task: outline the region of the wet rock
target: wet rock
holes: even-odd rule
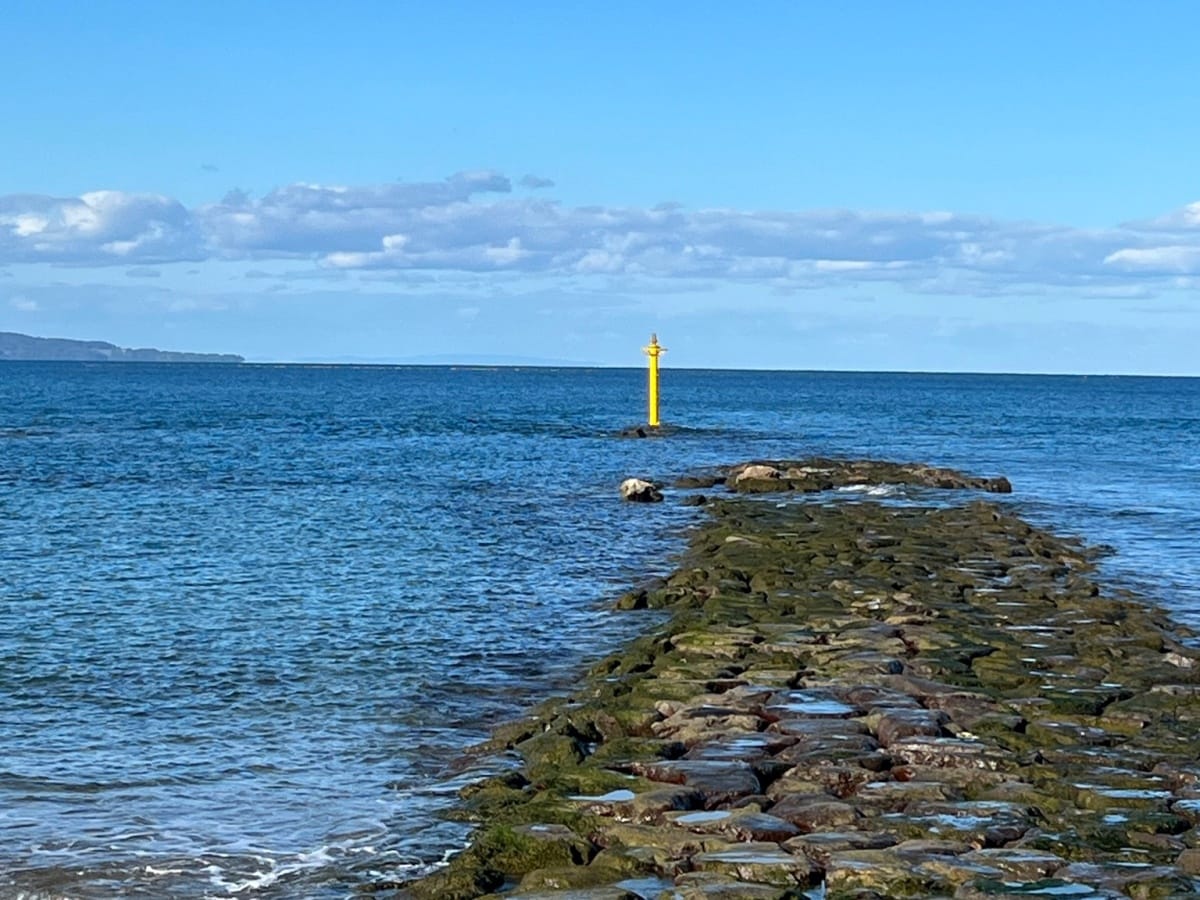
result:
[[[818,882],[821,872],[806,856],[787,853],[773,843],[744,843],[732,848],[697,854],[690,862],[699,871],[727,874],[745,881],[788,886],[810,886]]]
[[[659,895],[659,900],[739,900],[788,900],[795,895],[788,888],[737,881],[731,877],[710,872],[686,873],[677,880],[675,886]]]
[[[1200,876],[1200,848],[1190,848],[1182,851],[1176,859],[1174,864],[1185,874],[1191,876]]]
[[[684,786],[673,786],[646,791],[608,804],[607,809],[594,803],[589,807],[589,811],[602,815],[614,816],[630,822],[652,822],[661,820],[665,813],[675,811],[687,811],[702,808],[705,802],[705,795],[697,789]]]
[[[671,645],[677,652],[685,657],[697,658],[701,657],[725,659],[737,659],[743,656],[748,649],[761,641],[761,636],[751,629],[713,627],[702,631],[691,631],[675,635],[671,640]]]
[[[1010,767],[1014,761],[1012,754],[979,741],[945,738],[913,737],[895,741],[886,749],[898,763],[921,766],[974,768],[994,771]]]
[[[786,718],[775,721],[769,728],[770,732],[792,738],[790,747],[798,748],[796,752],[803,752],[815,746],[820,746],[831,740],[866,740],[868,749],[878,749],[878,743],[871,734],[865,722],[855,719],[846,719],[839,716],[832,716],[828,718]]]
[[[668,814],[665,820],[677,826],[701,833],[719,834],[740,842],[782,842],[800,834],[800,830],[793,824],[776,816],[760,812],[754,809],[718,810]]]
[[[890,898],[929,898],[940,892],[952,892],[953,886],[939,874],[922,868],[918,860],[900,855],[893,848],[885,850],[860,850],[842,851],[830,854],[825,869],[825,885],[830,896],[851,896],[855,892],[871,891],[876,896]]]
[[[1079,882],[1118,892],[1127,896],[1146,898],[1161,898],[1195,896],[1195,888],[1192,880],[1173,867],[1140,865],[1100,864],[1077,862],[1058,870],[1053,877],[1069,882]]]
[[[964,855],[930,855],[920,860],[919,867],[922,872],[951,885],[960,885],[985,879],[993,879],[1003,876],[1000,871],[983,863],[969,859]]]
[[[1004,800],[999,796],[986,796],[995,787],[1003,783],[1007,776],[1003,773],[980,769],[946,768],[938,768],[923,766],[899,765],[890,770],[891,779],[900,782],[932,782],[944,785],[950,790],[978,799]],[[1026,784],[1022,783],[1022,787],[1029,788]]]
[[[1055,719],[1043,718],[1030,722],[1026,730],[1027,734],[1044,742],[1072,745],[1077,744],[1084,744],[1096,746],[1110,746],[1121,741],[1120,736],[1096,725],[1089,725],[1064,719]]]
[[[482,836],[482,846],[488,849],[491,863],[505,873],[518,873],[549,865],[586,864],[594,854],[594,849],[590,843],[566,826],[555,823],[536,823],[496,829]]]
[[[934,855],[939,856],[954,856],[962,854],[971,849],[966,843],[956,840],[936,838],[932,839],[911,839],[900,842],[892,848],[892,852],[903,857],[916,858]]]
[[[1157,788],[1136,787],[1132,788],[1118,787],[1081,781],[1070,783],[1074,802],[1082,809],[1106,811],[1114,809],[1129,810],[1154,810],[1166,812],[1172,797],[1171,792]]]
[[[848,681],[868,680],[878,675],[892,675],[902,673],[906,667],[903,659],[884,653],[869,651],[858,651],[839,655],[824,660],[825,666],[835,675]]]
[[[517,890],[504,896],[518,896],[525,900],[642,900],[642,896],[638,893],[614,886],[605,886],[588,888],[570,887],[559,889],[527,889],[524,880]],[[545,880],[552,882],[563,879],[567,873],[563,870],[556,873],[546,873]]]
[[[796,826],[801,832],[808,833],[827,830],[837,830],[854,823],[861,818],[861,813],[849,803],[837,800],[827,795],[806,795],[792,794],[782,798],[769,808],[771,815],[783,819]]]
[[[1087,885],[1055,879],[1046,879],[1030,882],[1003,881],[985,878],[959,887],[954,894],[955,900],[1048,900],[1124,900],[1125,895]]]
[[[761,786],[751,767],[747,763],[697,760],[678,760],[638,763],[633,766],[634,772],[653,781],[681,784],[700,792],[704,797],[706,808],[730,803],[742,797],[759,793]]]
[[[918,836],[935,835],[941,838],[964,842],[974,847],[997,847],[1019,840],[1031,827],[1034,815],[1015,804],[992,801],[969,801],[965,802],[919,802],[908,805],[901,813],[891,813],[883,817],[888,827],[903,835]]]
[[[636,478],[629,478],[622,482],[619,489],[622,499],[626,501],[646,503],[660,502],[664,499],[661,491],[651,482]]]
[[[929,696],[926,700],[926,705],[929,709],[942,711],[953,721],[968,729],[973,728],[980,721],[990,719],[999,719],[1007,714],[1003,706],[994,700],[973,692],[954,691]],[[1016,727],[1024,722],[1022,717],[1012,714],[1010,727]]]
[[[801,852],[813,859],[823,868],[827,867],[828,857],[833,853],[850,850],[876,850],[888,848],[898,843],[898,839],[894,834],[886,832],[858,831],[835,831],[829,830],[802,835],[788,840],[782,845],[792,853]]]
[[[873,808],[897,811],[912,803],[923,801],[927,802],[956,800],[963,799],[962,791],[953,785],[935,782],[907,781],[908,782],[888,781],[889,782],[871,782],[861,786],[854,797],[858,804]]]
[[[764,489],[763,482],[767,482],[765,489],[769,490],[774,489],[774,485],[769,483],[778,481],[782,476],[781,470],[772,465],[751,463],[732,469],[727,476],[726,483],[729,487],[746,491],[758,489]]]
[[[707,713],[703,709],[681,711],[662,721],[651,725],[654,736],[675,738],[690,747],[702,741],[711,746],[723,741],[732,745],[744,736],[755,734],[760,723],[758,717],[727,711],[723,714],[718,708]]]
[[[708,740],[694,744],[683,757],[687,759],[720,760],[738,760],[752,763],[764,759],[771,758],[794,743],[793,737],[767,732],[753,732],[743,731],[722,733]]]
[[[773,694],[762,708],[762,714],[768,721],[822,719],[842,719],[860,715],[863,710],[839,700],[833,693],[817,690],[797,690]],[[804,726],[800,725],[798,730],[803,730]]]
[[[499,888],[505,882],[504,875],[497,870],[480,865],[464,865],[460,864],[447,869],[437,871],[408,886],[407,891],[417,900],[472,900]]]
[[[1014,848],[995,848],[974,851],[967,854],[967,858],[1001,870],[1007,880],[1027,882],[1037,881],[1048,877],[1066,865],[1067,861],[1054,854],[1033,850]]]
[[[917,736],[940,736],[943,732],[943,727],[949,720],[949,716],[938,710],[912,709],[892,709],[879,716],[876,725],[876,732],[879,743],[885,748],[889,748],[896,741]]]
[[[795,765],[768,787],[768,796],[777,800],[791,794],[827,794],[839,799],[847,798],[854,794],[864,785],[879,778],[879,773],[867,768],[852,764],[841,765],[836,762],[837,754],[822,755],[818,750],[814,762]]]
[[[922,709],[921,704],[918,699],[910,694],[879,685],[855,685],[838,692],[844,702],[873,714],[887,711],[905,709]]]

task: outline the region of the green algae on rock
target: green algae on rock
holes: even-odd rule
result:
[[[402,889],[415,898],[650,896],[665,898],[800,897],[820,882],[827,897],[1195,897],[1200,834],[1200,656],[1187,633],[1151,604],[1098,583],[1091,553],[1076,540],[1059,538],[970,493],[958,505],[884,505],[865,498],[827,502],[819,492],[831,487],[898,483],[964,491],[1008,492],[1008,482],[911,464],[809,460],[747,463],[681,482],[686,488],[725,485],[735,492],[798,491],[807,496],[782,505],[745,498],[715,499],[675,573],[628,596],[619,606],[662,608],[666,617],[649,633],[596,664],[571,695],[544,703],[525,721],[497,730],[489,748],[519,753],[522,769],[465,791],[462,813],[481,823],[471,846],[439,871]]]

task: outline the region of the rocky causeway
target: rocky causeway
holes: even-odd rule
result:
[[[511,757],[512,769],[464,789],[458,815],[477,824],[471,844],[445,866],[410,884],[378,884],[375,892],[421,900],[489,897],[686,900],[813,898],[1179,898],[1200,896],[1200,656],[1195,638],[1150,601],[1103,582],[1095,568],[1098,551],[1031,525],[989,495],[1011,492],[1009,482],[920,465],[812,459],[748,463],[681,479],[675,486],[709,509],[673,574],[621,596],[618,608],[659,610],[645,635],[593,666],[569,696],[554,698],[497,731],[482,752]]]

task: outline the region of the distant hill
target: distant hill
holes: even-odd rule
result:
[[[25,361],[94,361],[182,363],[244,363],[244,358],[239,355],[166,351],[144,348],[132,349],[122,348],[108,342],[35,337],[17,333],[0,332],[0,361],[10,360]]]

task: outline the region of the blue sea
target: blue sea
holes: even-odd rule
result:
[[[467,831],[437,816],[485,762],[463,764],[462,750],[531,702],[570,683],[583,666],[647,626],[653,613],[612,613],[605,604],[646,574],[666,572],[701,511],[678,504],[623,506],[615,488],[628,475],[667,479],[700,467],[757,457],[831,455],[926,461],[1012,479],[1016,493],[1000,501],[1040,524],[1116,549],[1102,564],[1111,583],[1136,589],[1186,622],[1200,624],[1200,379],[663,370],[663,418],[680,429],[663,439],[620,439],[613,433],[644,418],[645,373],[641,370],[42,363],[0,363],[0,897],[347,897],[362,885],[419,871],[462,845]]]

